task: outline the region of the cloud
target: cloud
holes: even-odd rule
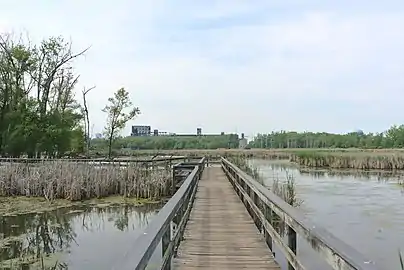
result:
[[[312,0],[300,4],[290,1],[247,2],[234,0],[189,2],[184,0],[172,1],[147,1],[82,2],[76,1],[44,1],[42,7],[27,1],[15,1],[0,12],[0,29],[25,29],[37,39],[44,36],[59,34],[72,38],[77,49],[92,45],[90,52],[75,64],[82,75],[80,86],[98,85],[89,97],[91,113],[95,133],[102,129],[106,117],[100,111],[109,96],[121,86],[125,86],[136,104],[140,107],[142,114],[134,123],[151,125],[155,128],[176,132],[192,132],[200,125],[205,132],[236,131],[250,134],[278,129],[315,130],[346,132],[356,128],[372,131],[382,130],[395,123],[404,121],[397,112],[404,99],[402,92],[404,85],[404,55],[402,51],[404,43],[404,5],[399,1],[389,1],[382,3],[358,1],[354,3],[343,0],[334,3]],[[124,133],[129,134],[129,126]]]

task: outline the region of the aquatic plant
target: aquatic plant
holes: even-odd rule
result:
[[[304,202],[297,197],[296,191],[295,178],[290,174],[286,170],[286,181],[280,181],[279,176],[275,176],[271,187],[265,185],[263,177],[258,168],[252,164],[248,162],[247,158],[237,157],[230,157],[229,160],[252,177],[257,181],[266,187],[289,204],[294,207],[298,207]],[[287,235],[287,225],[276,213],[272,212],[271,223],[275,230],[282,236]]]
[[[280,181],[279,177],[277,177],[273,180],[272,187],[265,186],[289,204],[295,207],[297,207],[303,202],[297,198],[295,180],[295,178],[285,170],[286,176],[286,181],[284,182]],[[248,161],[245,157],[236,156],[234,157],[230,157],[229,160],[261,184],[264,185],[264,180],[262,175],[257,167],[250,163]]]
[[[182,149],[160,150],[126,150],[122,149],[119,153],[120,156],[128,156],[147,157],[152,156],[157,154],[162,155],[184,156],[189,157],[200,157],[204,156],[210,159],[219,159],[222,157],[239,157],[250,158],[273,159],[289,159],[291,154],[294,152],[290,151],[285,151],[282,149],[232,149],[220,148],[218,149]]]
[[[119,195],[128,197],[154,199],[158,199],[170,194],[171,168],[145,168],[142,164],[132,163],[123,167],[118,165],[98,166],[94,164],[65,162],[61,161],[56,161],[36,164],[12,163],[7,163],[0,167],[0,196],[23,196],[44,197],[50,201],[57,199],[66,199],[74,201],[95,198],[99,198],[112,195]]]
[[[300,151],[290,155],[290,161],[295,162],[302,166],[322,168],[337,168],[339,169],[344,168],[349,169],[372,170],[374,169],[379,170],[404,170],[404,154],[401,152],[379,152],[359,151],[355,152],[329,151]]]
[[[286,180],[285,182],[281,182],[278,177],[273,180],[272,188],[272,192],[273,192],[283,199],[289,204],[294,207],[298,207],[304,202],[300,199],[298,199],[298,197],[296,193],[296,187],[295,180],[294,176],[286,172]]]
[[[242,156],[231,156],[227,158],[229,159],[228,160],[234,164],[253,178],[261,184],[265,184],[263,182],[263,179],[258,168],[255,166],[254,166],[248,162],[248,159]]]

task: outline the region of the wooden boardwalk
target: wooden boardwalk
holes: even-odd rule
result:
[[[184,233],[184,240],[182,241],[178,250],[178,255],[173,261],[173,266],[175,270],[190,269],[280,269],[279,265],[276,263],[272,254],[267,246],[263,237],[259,232],[244,205],[239,198],[224,173],[221,167],[207,167],[204,171],[199,184],[194,205]]]

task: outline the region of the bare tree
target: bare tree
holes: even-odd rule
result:
[[[88,89],[84,88],[82,92],[83,99],[83,103],[84,109],[83,108],[84,114],[84,118],[85,134],[86,152],[87,156],[89,155],[90,141],[91,143],[90,134],[90,126],[89,113],[87,103],[86,95],[97,86],[94,86]]]

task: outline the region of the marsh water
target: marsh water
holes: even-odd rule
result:
[[[251,160],[252,164],[259,168],[260,172],[264,177],[264,184],[271,187],[274,179],[285,181],[287,174],[294,176],[296,186],[296,192],[299,199],[303,200],[303,204],[299,207],[304,214],[317,224],[322,226],[339,238],[356,249],[379,265],[379,269],[399,269],[398,249],[404,250],[404,189],[397,184],[403,179],[403,175],[399,174],[376,172],[341,171],[302,170],[295,165],[284,161]],[[299,256],[307,267],[307,269],[329,269],[302,239],[298,239],[298,248]],[[281,264],[285,265],[285,262],[281,260]]]
[[[98,269],[110,269],[119,263],[125,253],[133,248],[134,241],[161,207],[161,204],[150,204],[142,206],[125,206],[91,207],[79,206],[72,208],[63,208],[52,212],[34,213],[22,215],[0,217],[0,269]],[[26,266],[16,268],[21,264]],[[58,268],[51,268],[57,264]]]

